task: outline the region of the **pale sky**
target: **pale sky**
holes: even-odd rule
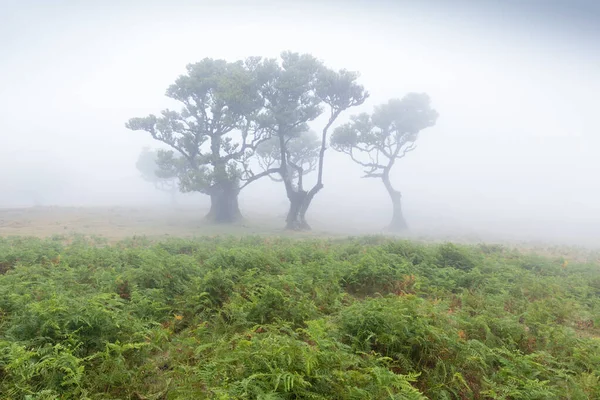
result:
[[[406,217],[412,226],[427,216],[490,226],[512,220],[534,224],[551,221],[556,226],[600,226],[600,124],[597,117],[597,95],[600,91],[600,14],[593,2],[575,1],[483,2],[333,1],[316,2],[260,1],[251,4],[239,1],[107,1],[101,2],[0,0],[0,74],[2,81],[0,96],[0,165],[4,186],[18,192],[25,185],[64,189],[53,197],[63,204],[132,204],[147,198],[151,189],[139,178],[134,164],[142,146],[157,146],[146,134],[123,128],[127,119],[174,106],[163,93],[189,63],[208,57],[234,60],[254,55],[273,57],[284,50],[312,53],[331,67],[357,70],[371,97],[361,108],[347,112],[339,122],[360,111],[371,111],[374,106],[410,91],[427,92],[440,115],[437,125],[422,132],[417,149],[396,165],[392,181],[403,192]],[[390,205],[380,181],[360,179],[360,170],[342,155],[327,151],[325,189],[314,202],[314,215],[331,211],[338,217],[360,213],[386,221]],[[285,199],[282,186],[264,180],[241,194],[242,205],[262,201],[266,189],[276,193],[267,200],[279,205]]]

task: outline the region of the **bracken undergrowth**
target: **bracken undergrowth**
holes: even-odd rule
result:
[[[159,241],[134,238],[111,245],[96,239],[78,236],[45,239],[23,238],[0,238],[0,399],[454,399],[600,399],[600,264],[595,260],[585,262],[523,254],[513,249],[490,245],[422,244],[379,237],[307,240],[255,237],[213,237]]]

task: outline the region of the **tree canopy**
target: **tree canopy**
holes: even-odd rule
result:
[[[285,147],[287,154],[288,169],[292,175],[292,182],[301,182],[302,177],[316,170],[319,157],[319,152],[321,145],[320,137],[313,131],[303,131],[291,136],[286,140]],[[278,138],[274,136],[259,145],[256,150],[256,154],[257,162],[261,170],[268,171],[275,169],[279,170],[281,161],[281,150]],[[283,182],[279,174],[270,174],[271,179],[279,182]]]

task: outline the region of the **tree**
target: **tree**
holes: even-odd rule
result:
[[[159,153],[159,168],[165,172],[174,171],[179,181],[180,190],[184,192],[196,191],[209,195],[211,199],[211,207],[206,219],[220,223],[233,222],[241,218],[238,203],[240,189],[261,176],[247,176],[240,164],[244,162],[260,143],[268,138],[269,131],[260,125],[260,115],[263,110],[263,102],[259,90],[268,81],[269,76],[260,58],[254,57],[244,61],[230,62],[206,58],[197,63],[188,65],[186,74],[179,77],[166,91],[167,96],[184,104],[180,112],[165,109],[160,116],[150,115],[143,118],[131,118],[125,126],[130,129],[146,131],[155,139],[168,145],[172,150]]]
[[[156,189],[169,193],[171,198],[171,204],[175,206],[176,200],[176,195],[179,189],[176,171],[161,169],[159,165],[160,151],[152,150],[145,146],[140,154],[136,163],[136,167],[141,174],[142,178],[146,181],[153,184]]]
[[[298,133],[289,137],[286,143],[288,169],[292,175],[292,181],[299,181],[304,176],[315,170],[318,162],[321,143],[316,133],[312,131],[298,132]],[[257,161],[261,169],[267,171],[274,169],[280,169],[281,155],[279,141],[277,137],[271,137],[270,139],[260,144],[256,150],[256,155]],[[276,182],[282,182],[282,180],[277,174],[273,174],[269,177]],[[303,176],[299,176],[300,172]]]
[[[263,86],[261,92],[266,110],[264,118],[266,125],[270,126],[271,134],[279,141],[279,173],[286,189],[286,193],[291,205],[286,220],[286,228],[295,230],[310,228],[306,220],[306,213],[314,197],[323,187],[324,158],[329,130],[342,112],[349,108],[362,104],[368,96],[364,88],[356,83],[359,74],[343,70],[336,72],[329,69],[311,55],[285,52],[281,56],[281,64],[272,59],[269,63],[271,80],[268,85]],[[307,124],[313,121],[323,113],[325,105],[329,112],[328,120],[321,132],[320,145],[317,167],[317,181],[309,190],[304,189],[304,168],[289,159],[291,140],[300,132],[308,130]]]
[[[331,139],[331,144],[334,149],[350,156],[352,160],[364,168],[366,178],[381,178],[392,201],[393,209],[393,215],[388,229],[398,231],[406,229],[407,225],[401,210],[401,192],[394,189],[390,180],[390,172],[396,161],[415,149],[415,143],[421,130],[434,126],[439,115],[430,105],[430,99],[428,95],[423,93],[411,93],[400,99],[392,99],[387,103],[376,107],[371,116],[365,113],[352,117],[350,122],[335,129]]]

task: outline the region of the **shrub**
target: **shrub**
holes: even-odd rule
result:
[[[450,267],[465,271],[469,271],[475,267],[476,265],[474,258],[467,249],[458,246],[452,243],[446,243],[439,246],[437,250],[437,262],[442,267]]]

